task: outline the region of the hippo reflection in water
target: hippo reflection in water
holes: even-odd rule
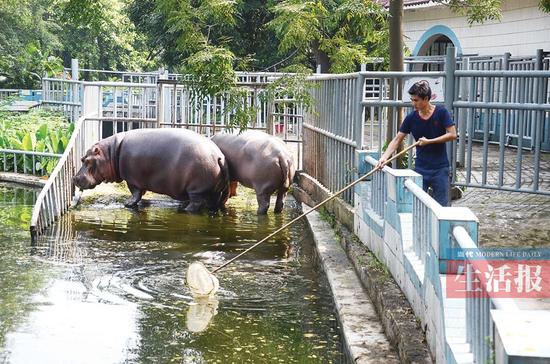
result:
[[[229,168],[229,175],[231,180],[229,197],[236,195],[236,187],[238,182],[247,187],[255,189],[258,205],[257,214],[266,214],[270,203],[270,196],[277,191],[277,197],[274,210],[275,213],[280,213],[283,208],[285,198],[294,177],[295,169],[292,156],[283,141],[264,132],[251,130],[238,134],[219,133],[211,139],[221,150],[226,157]]]
[[[146,190],[167,195],[177,200],[188,202],[185,212],[197,213],[205,204],[210,212],[216,212],[229,193],[228,170],[224,156],[218,147],[209,139],[189,130],[175,129],[137,129],[113,135],[98,142],[90,148],[82,159],[83,166],[73,178],[74,185],[82,189],[91,189],[103,182],[126,182],[132,195],[125,203],[125,207],[136,207]]]

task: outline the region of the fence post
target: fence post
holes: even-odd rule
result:
[[[101,117],[101,98],[102,92],[100,86],[91,86],[89,85],[84,87],[83,92],[82,115],[88,117]],[[100,128],[102,124],[99,120],[85,120],[83,127],[87,131],[84,137],[85,141],[82,152],[83,153],[101,138],[101,132]]]
[[[356,149],[362,149],[363,143],[364,126],[363,119],[363,108],[362,101],[363,103],[364,94],[365,74],[358,73],[355,80],[356,84],[355,108],[354,112],[353,133],[353,139],[356,144]]]
[[[452,46],[448,46],[446,51],[445,66],[445,87],[444,92],[445,98],[444,102],[447,109],[451,114],[451,118],[454,118],[453,104],[455,100],[455,81],[456,59],[456,49]],[[451,143],[446,143],[447,154],[451,168],[452,182],[455,182],[456,162],[456,140]],[[450,190],[449,195],[450,197]]]
[[[78,59],[73,58],[71,61],[71,81],[79,81],[79,63]],[[79,86],[76,82],[71,85],[72,91],[71,89],[72,97],[70,102],[75,103],[80,103]],[[76,105],[72,105],[71,108],[72,112],[71,113],[71,121],[74,122],[79,118],[78,108]]]
[[[458,109],[457,112],[457,122],[459,138],[458,157],[458,164],[461,166],[465,166],[465,151],[467,134],[466,111],[463,109]],[[459,90],[459,100],[464,101],[469,100],[467,79],[468,78],[464,77],[460,79]],[[463,57],[462,62],[462,70],[469,70],[470,66],[469,57]]]

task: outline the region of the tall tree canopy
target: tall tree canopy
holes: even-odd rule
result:
[[[386,20],[386,13],[382,7],[374,1],[368,0],[330,0],[320,1],[282,0],[272,7],[275,17],[269,24],[280,40],[279,51],[288,52],[294,49],[305,55],[312,53],[322,72],[346,72],[353,71],[357,65],[365,61],[367,55],[376,56],[384,53],[387,33]]]
[[[343,72],[352,71],[369,56],[388,58],[390,45],[397,47],[397,42],[388,42],[388,12],[379,5],[383,0],[83,0],[0,0],[0,87],[39,88],[41,76],[46,72],[55,73],[64,65],[69,66],[71,58],[80,58],[81,67],[99,69],[137,70],[152,70],[161,67],[179,71],[217,72],[211,65],[217,65],[219,70],[279,71],[285,67],[299,65],[312,70],[319,64],[324,72]],[[501,18],[501,0],[435,0],[447,5],[456,13],[465,15],[471,23]],[[538,0],[541,11],[550,11],[550,0]]]
[[[42,71],[51,68],[59,67],[60,63],[49,57],[62,46],[56,34],[62,30],[50,17],[53,6],[50,0],[28,0],[14,1],[0,0],[0,74],[5,81],[0,84],[1,88],[14,87],[30,88],[38,86]]]
[[[0,88],[40,88],[40,79],[45,72],[54,73],[61,72],[64,63],[68,67],[71,58],[79,58],[83,67],[103,69],[136,70],[156,66],[155,62],[147,62],[144,52],[144,36],[137,33],[125,10],[127,0],[26,0],[16,1],[0,0],[0,75],[3,80],[0,84]]]

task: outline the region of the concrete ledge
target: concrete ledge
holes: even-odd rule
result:
[[[315,211],[307,216],[314,238],[319,258],[327,277],[331,288],[347,351],[353,363],[399,363],[400,361],[396,351],[385,336],[383,327],[379,320],[375,308],[369,299],[353,269],[344,251],[338,242],[337,237],[328,223],[320,219],[320,214]],[[303,207],[306,212],[308,207]]]
[[[397,346],[400,360],[406,363],[433,363],[432,359],[421,327],[407,299],[387,269],[354,235],[338,223],[335,228],[342,237],[341,242],[370,298],[374,304],[380,317],[387,336],[393,345]]]
[[[22,174],[16,173],[4,172],[0,172],[0,181],[5,182],[9,182],[23,185],[33,187],[42,188],[45,184],[47,180],[43,178],[31,175]]]
[[[331,196],[330,191],[323,186],[314,178],[303,172],[298,172],[295,178],[298,185],[293,187],[293,193],[299,202],[305,203],[311,207]],[[328,203],[325,207],[328,211],[334,214],[341,223],[345,225],[348,229],[353,230],[354,216],[354,212],[352,207],[341,199],[337,198]]]
[[[387,337],[392,344],[396,347],[400,362],[411,363],[433,363],[424,333],[407,299],[387,269],[374,255],[355,235],[351,234],[345,224],[336,223],[340,218],[335,214],[332,223],[334,230],[327,231],[324,235],[337,238],[350,260],[345,259],[345,264],[352,267],[359,277],[360,282],[357,284],[364,286],[371,301],[375,307]],[[312,186],[316,181],[306,175],[297,180],[303,183],[293,189],[293,193],[297,200],[313,206],[323,198],[323,194],[319,192],[323,186]],[[311,229],[315,232],[314,225]],[[350,206],[349,210],[354,213]],[[315,196],[320,199],[316,201]]]

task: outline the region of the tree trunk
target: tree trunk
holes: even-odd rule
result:
[[[328,55],[323,51],[319,49],[319,44],[316,40],[312,45],[312,51],[315,57],[316,62],[317,66],[321,65],[321,73],[329,73],[330,69],[330,61]]]
[[[403,60],[404,56],[403,49],[403,29],[402,25],[403,21],[403,0],[390,0],[389,11],[390,15],[389,22],[390,58],[390,71],[403,71]],[[386,129],[386,141],[389,143],[395,135],[394,134],[401,122],[402,118],[402,108],[397,108],[394,116],[394,107],[389,107],[387,128]],[[402,94],[401,87],[402,82],[398,82],[396,90],[394,87],[394,83],[390,84],[389,95],[390,99],[401,99]],[[398,149],[402,149],[401,145]]]

